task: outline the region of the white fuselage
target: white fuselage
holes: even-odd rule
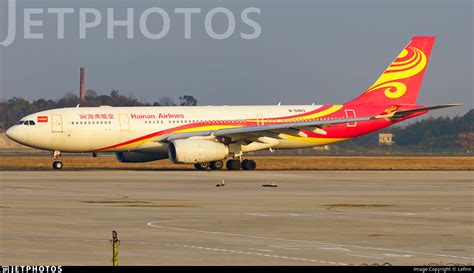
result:
[[[167,144],[153,140],[160,135],[169,132],[177,133],[237,127],[250,120],[259,125],[263,125],[267,119],[274,119],[273,122],[289,122],[283,118],[316,110],[322,107],[313,105],[283,106],[208,106],[166,107],[82,107],[57,109],[40,112],[24,117],[22,121],[31,120],[35,122],[35,126],[14,126],[8,132],[18,142],[31,147],[47,150],[56,150],[66,152],[113,152],[128,151],[167,152]],[[277,148],[301,148],[327,144],[334,141],[329,140],[320,142],[301,142],[281,139]],[[40,117],[46,117],[47,121],[38,122]]]

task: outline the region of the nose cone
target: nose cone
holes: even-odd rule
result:
[[[27,136],[22,131],[20,127],[21,126],[14,126],[10,128],[6,131],[6,133],[7,137],[14,141],[19,143],[21,144],[25,144]]]
[[[16,127],[18,126],[14,126],[10,128],[6,131],[6,136],[11,139],[11,140],[16,141],[15,136],[18,133],[15,127]]]

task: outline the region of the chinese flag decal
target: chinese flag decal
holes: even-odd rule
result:
[[[38,115],[37,120],[38,123],[43,122],[48,122],[48,116],[39,116]]]

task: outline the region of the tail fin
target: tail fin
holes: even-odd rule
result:
[[[435,41],[435,37],[423,37],[414,37],[407,46],[390,65],[373,85],[366,90],[363,94],[347,104],[388,104],[392,105],[399,104],[415,104],[422,81],[428,62],[433,45]]]

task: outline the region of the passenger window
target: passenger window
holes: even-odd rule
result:
[[[35,122],[31,120],[29,121],[29,125],[35,125]]]

